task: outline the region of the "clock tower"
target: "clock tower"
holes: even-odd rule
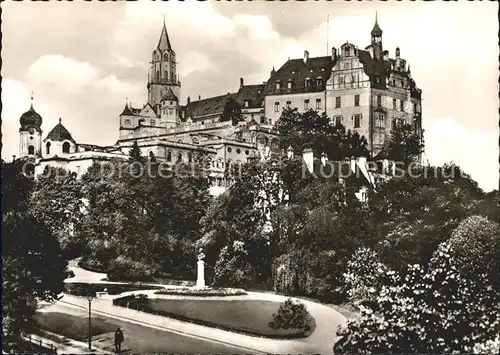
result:
[[[42,122],[42,117],[33,109],[33,104],[32,102],[29,110],[21,115],[20,120],[20,127],[19,131],[20,137],[19,157],[27,157],[36,158],[41,157],[42,137],[42,132],[41,128]]]

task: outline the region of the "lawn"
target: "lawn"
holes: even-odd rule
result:
[[[182,354],[186,353],[197,354],[201,352],[205,354],[217,353],[222,354],[237,354],[247,352],[236,346],[195,338],[188,336],[155,329],[111,318],[105,318],[101,316],[92,316],[92,329],[94,325],[99,327],[98,331],[93,331],[92,341],[95,346],[111,352],[114,348],[114,332],[119,326],[124,333],[125,339],[122,347],[124,355],[152,353],[162,354],[171,353]],[[85,311],[64,306],[58,306],[59,312],[38,312],[36,317],[44,320],[45,325],[43,329],[57,333],[64,336],[78,340],[83,336],[85,342],[87,338],[88,321]]]
[[[273,314],[277,312],[280,306],[280,302],[253,300],[226,300],[186,299],[169,299],[153,298],[147,300],[148,307],[153,311],[155,311],[163,315],[200,324],[252,335],[279,338],[299,338],[308,336],[313,331],[315,326],[313,317],[311,315],[309,324],[312,330],[307,333],[298,329],[283,329],[275,330],[270,327],[269,323],[272,319]]]
[[[151,286],[139,284],[130,284],[122,283],[118,284],[98,283],[91,283],[93,284],[85,283],[74,282],[69,282],[64,284],[64,292],[72,295],[79,296],[87,296],[90,290],[94,295],[96,291],[97,292],[103,292],[106,288],[108,295],[114,295],[129,291],[152,290],[153,289],[160,290],[164,287],[155,286]]]

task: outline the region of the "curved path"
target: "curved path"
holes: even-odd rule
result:
[[[184,335],[236,346],[247,352],[257,353],[300,353],[305,354],[318,353],[325,354],[332,353],[332,347],[336,340],[336,332],[339,326],[346,324],[346,318],[335,310],[323,304],[307,300],[300,299],[306,306],[309,313],[315,318],[316,326],[315,330],[309,337],[301,339],[281,340],[250,336],[164,317],[115,306],[111,305],[114,297],[107,296],[92,300],[92,307],[95,312],[102,315],[152,327]],[[80,269],[75,263],[70,263],[69,267],[76,276],[66,281],[75,282],[99,282],[105,275]],[[244,296],[213,297],[213,299],[253,299],[283,302],[288,297],[269,293],[249,292]],[[80,297],[65,295],[60,302],[74,307],[87,308],[87,299]],[[141,290],[122,294],[139,293],[147,293],[148,297],[167,298],[178,298],[186,296],[155,295],[154,290],[146,291]]]

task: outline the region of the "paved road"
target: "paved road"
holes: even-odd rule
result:
[[[339,326],[346,324],[346,318],[334,309],[322,304],[306,300],[301,300],[306,306],[309,313],[316,319],[316,329],[307,339],[280,340],[254,337],[190,323],[115,306],[113,306],[110,298],[104,298],[98,298],[93,301],[92,306],[96,313],[109,318],[122,320],[154,328],[200,339],[209,340],[232,346],[249,349],[243,352],[259,353],[299,353],[308,354],[312,353],[331,354],[333,345],[336,340],[336,332]],[[70,279],[73,282],[93,282],[98,281],[102,278],[102,274],[93,273],[79,268],[73,263],[69,267],[75,273],[75,277]],[[276,301],[283,302],[287,297],[268,293],[248,292],[247,296],[234,296],[240,299],[245,298]],[[87,309],[87,299],[80,297],[65,295],[62,301]],[[149,297],[170,297],[165,295],[156,295],[152,292],[147,292]],[[226,296],[224,299],[229,300]]]

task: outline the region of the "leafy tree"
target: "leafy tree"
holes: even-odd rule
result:
[[[2,191],[3,195],[2,202],[3,215],[16,211],[25,210],[33,187],[34,180],[30,176],[34,168],[33,162],[25,159],[18,159],[9,163],[2,160]]]
[[[498,293],[492,288],[484,274],[478,274],[473,278],[463,277],[454,266],[455,262],[448,245],[442,245],[431,260],[426,270],[417,264],[408,267],[406,272],[401,276],[393,271],[385,271],[384,285],[377,295],[374,307],[362,309],[361,319],[349,321],[347,327],[339,331],[340,339],[334,346],[334,353],[461,353],[470,352],[479,344],[484,344],[497,338],[500,328],[500,298]]]
[[[233,126],[238,124],[238,122],[243,121],[243,117],[241,111],[241,106],[231,97],[227,99],[221,118],[221,121],[231,121]]]
[[[21,336],[31,333],[36,327],[34,316],[38,300],[51,302],[57,299],[58,294],[63,291],[63,281],[66,277],[66,268],[67,264],[63,257],[58,241],[48,226],[28,213],[24,212],[14,212],[5,216],[3,221],[4,225],[2,241],[3,284],[2,288],[3,328],[2,335],[4,348],[14,347],[21,341]]]
[[[78,250],[78,246],[82,244],[77,238],[77,231],[79,228],[84,206],[81,186],[80,182],[75,174],[61,168],[51,168],[47,167],[42,175],[37,177],[32,195],[30,199],[29,208],[32,214],[39,220],[43,220],[45,223],[58,238],[64,251],[71,253]]]
[[[342,140],[341,144],[341,148],[342,156],[350,158],[353,157],[368,157],[368,143],[365,137],[360,135],[357,131],[353,133],[349,129]]]
[[[420,157],[424,150],[423,132],[415,132],[414,127],[410,124],[406,124],[396,125],[392,130],[390,139],[384,150],[387,154],[389,160],[400,162],[406,167],[416,159]]]

